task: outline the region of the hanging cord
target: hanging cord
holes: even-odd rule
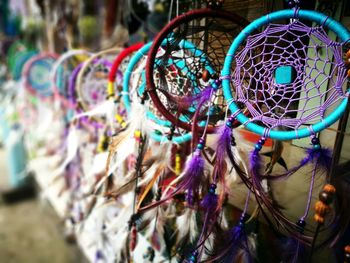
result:
[[[318,161],[316,161],[313,171],[311,180],[309,192],[307,205],[303,216],[299,219],[304,221],[305,219],[308,215],[310,208],[312,199],[313,189],[315,181],[316,173],[316,168],[318,164]]]
[[[168,24],[171,20],[173,7],[173,0],[171,0],[170,5],[168,17]]]

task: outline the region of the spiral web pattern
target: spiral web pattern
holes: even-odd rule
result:
[[[263,32],[247,37],[244,48],[235,55],[232,86],[235,100],[239,103],[243,103],[251,115],[250,121],[264,126],[268,128],[297,129],[302,125],[309,125],[321,122],[340,101],[346,96],[346,66],[343,60],[343,44],[333,41],[322,26],[309,27],[296,19],[289,24],[269,24]]]
[[[52,68],[55,61],[53,58],[49,58],[45,58],[39,59],[33,62],[29,70],[28,75],[28,82],[32,89],[33,88],[37,93],[38,91],[39,95],[45,97],[53,95],[52,84],[50,77],[50,73]]]
[[[221,17],[212,13],[208,13],[183,15],[183,21],[178,21],[174,20],[167,30],[164,31],[165,37],[163,37],[156,56],[152,76],[152,82],[154,87],[149,88],[152,96],[157,96],[161,104],[172,117],[166,116],[166,118],[172,121],[175,125],[188,129],[189,125],[181,125],[181,123],[193,124],[193,119],[200,102],[200,94],[214,83],[219,78],[221,69],[226,55],[232,41],[244,26],[244,21],[240,24],[226,17]],[[209,125],[214,128],[220,120],[224,119],[225,113],[226,103],[223,96],[222,89],[219,88],[204,105],[200,109],[197,120],[199,122],[206,121],[209,110],[210,112]],[[159,107],[159,103],[155,103],[155,106]],[[174,123],[176,119],[179,123]]]
[[[87,104],[90,109],[92,109],[106,100],[107,96],[106,86],[108,81],[108,74],[111,64],[110,62],[105,59],[100,59],[92,62],[87,70],[84,75],[83,82],[81,87],[82,93],[82,100]]]
[[[166,136],[170,131],[171,123],[164,118],[164,117],[158,110],[153,103],[151,99],[147,96],[146,89],[145,68],[147,56],[143,56],[136,64],[132,69],[127,69],[132,72],[129,82],[129,94],[132,104],[141,102],[141,98],[145,93],[146,99],[144,104],[148,112],[147,115],[149,121],[148,124],[149,125]],[[174,136],[180,136],[185,134],[184,130],[177,127]],[[175,78],[177,74],[176,67],[173,67],[171,73]],[[168,80],[167,76],[164,80]],[[165,99],[163,95],[161,99]]]

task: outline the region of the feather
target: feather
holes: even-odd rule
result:
[[[264,153],[262,155],[271,157],[270,158],[270,161],[266,166],[265,174],[270,174],[272,171],[276,163],[280,164],[285,170],[288,170],[285,162],[283,158],[282,159],[283,147],[283,142],[278,140],[273,140],[272,152]]]
[[[195,200],[198,200],[198,197],[201,185],[204,175],[204,161],[199,150],[196,150],[192,157],[192,158],[187,161],[186,166],[183,177],[182,176],[182,181],[178,184],[177,189],[175,192],[182,191],[187,191],[186,195],[186,199],[188,203],[190,206],[194,205]]]
[[[206,242],[211,234],[214,227],[217,222],[217,219],[220,213],[220,207],[218,207],[218,197],[216,193],[215,192],[216,186],[215,184],[211,184],[210,188],[207,194],[205,195],[200,204],[201,206],[205,211],[204,219],[201,232],[199,239],[197,243],[196,256],[194,256],[198,259],[201,259],[205,245]]]
[[[72,125],[67,137],[67,143],[66,141],[67,149],[66,157],[64,160],[61,165],[52,172],[52,178],[55,178],[60,175],[64,172],[68,164],[76,157],[78,150],[79,146],[79,142],[78,131],[74,124]]]
[[[270,174],[265,176],[260,176],[269,180],[275,180],[284,179],[289,177],[299,170],[300,168],[305,166],[310,163],[314,163],[313,164],[317,163],[317,169],[320,173],[324,172],[328,174],[331,166],[332,159],[332,155],[331,150],[318,146],[320,147],[313,147],[306,150],[306,156],[302,159],[298,165],[290,169],[286,173],[280,174],[273,174],[275,175]]]
[[[217,248],[216,255],[211,259],[215,262],[227,263],[240,262],[245,262],[247,263],[254,262],[254,257],[250,249],[251,248],[249,244],[243,221],[238,225],[223,233],[223,237],[224,243],[221,245],[225,246]]]
[[[116,235],[117,239],[114,243],[115,262],[119,263],[128,262],[129,262],[130,256],[129,247],[128,249],[129,237],[129,232],[127,228],[128,227],[125,227],[119,231]]]
[[[190,208],[185,208],[185,212],[181,215],[176,217],[177,233],[177,243],[186,243],[188,239],[189,243],[193,243],[198,237],[199,233],[198,232],[198,227],[195,210],[194,210]]]
[[[114,113],[115,104],[113,100],[107,100],[99,104],[91,110],[89,111],[83,112],[78,114],[73,117],[73,120],[82,118],[83,117],[101,116],[108,117],[112,114],[110,113]],[[113,116],[112,119],[113,121]]]
[[[290,237],[284,242],[282,255],[283,259],[282,262],[285,263],[298,263],[307,262],[307,258],[308,254],[307,250],[304,244],[303,244],[298,240],[292,237]]]

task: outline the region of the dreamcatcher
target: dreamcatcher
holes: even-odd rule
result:
[[[11,44],[11,45],[7,51],[7,64],[10,72],[14,80],[19,80],[21,76],[24,64],[33,56],[37,54],[38,52],[24,43],[20,41],[15,41],[15,42]]]
[[[25,88],[33,94],[43,99],[51,97],[53,94],[53,86],[50,77],[51,70],[55,61],[57,60],[58,56],[57,54],[49,53],[43,53],[45,54],[40,54],[31,58],[25,65],[23,74],[24,80],[24,84]]]
[[[113,106],[110,102],[108,106],[103,104],[108,96],[106,88],[105,88],[108,82],[108,74],[115,56],[120,53],[121,49],[117,48],[118,49],[113,49],[102,51],[90,57],[84,64],[77,77],[76,84],[76,89],[79,105],[86,114],[84,115],[89,115],[99,123],[102,124],[106,122],[103,118],[107,118],[110,124],[113,118]],[[106,116],[108,114],[111,116]]]
[[[57,59],[58,55],[54,53],[42,53],[34,56],[25,64],[22,75],[24,88],[30,95],[27,97],[37,97],[31,100],[34,101],[38,100],[41,102],[35,104],[38,115],[37,116],[38,123],[32,125],[36,129],[32,130],[41,141],[40,149],[42,147],[46,148],[47,153],[53,153],[60,143],[56,135],[65,128],[61,124],[54,112],[53,105],[53,86],[50,78],[50,74],[54,63]],[[51,141],[51,143],[46,145],[45,140]],[[45,136],[41,136],[41,134],[45,134]]]
[[[265,208],[269,212],[269,216],[264,212],[266,220],[289,235],[294,237],[289,244],[289,249],[294,252],[284,260],[295,262],[302,260],[305,255],[305,245],[311,245],[313,250],[318,232],[323,225],[329,226],[332,222],[325,221],[325,215],[329,212],[335,189],[330,183],[329,171],[331,162],[331,156],[330,151],[321,147],[318,133],[330,126],[339,119],[344,111],[348,101],[347,78],[347,67],[344,61],[346,47],[350,34],[343,26],[331,18],[319,13],[296,8],[292,10],[283,10],[269,14],[256,20],[244,29],[234,40],[226,57],[222,74],[224,95],[234,118],[241,122],[247,129],[262,136],[255,146],[250,158],[251,189],[262,212]],[[262,186],[262,179],[274,180],[287,177],[307,165],[312,166],[310,189],[306,207],[304,213],[296,223],[291,222],[274,203]],[[285,174],[264,176],[261,170],[261,159],[259,153],[268,137],[277,140],[287,140],[298,139],[310,136],[312,148],[307,150],[307,155],[296,167],[292,168]],[[305,226],[312,201],[312,196],[315,179],[323,173],[327,174],[324,180],[325,185],[315,206],[316,212],[314,218],[318,225],[316,229]],[[339,39],[339,43],[329,36],[332,31]],[[249,111],[249,117],[242,113],[242,106]],[[291,21],[286,24],[285,19]]]
[[[125,109],[119,105],[121,99],[123,78],[123,74],[126,70],[131,56],[143,46],[143,43],[137,43],[122,50],[119,54],[114,61],[108,76],[108,82],[107,89],[108,99],[114,102],[116,110],[117,111],[114,117],[116,122],[118,122],[121,128],[125,128],[126,124],[125,119],[124,121],[125,115]]]
[[[59,105],[61,105],[65,108],[73,108],[73,105],[70,104],[68,98],[69,79],[74,69],[82,62],[87,59],[91,55],[87,51],[78,49],[76,50],[70,50],[61,55],[54,65],[51,74],[51,78],[54,84],[54,95],[56,100],[58,101]]]

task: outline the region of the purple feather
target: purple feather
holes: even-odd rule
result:
[[[167,196],[158,201],[152,203],[141,208],[140,208],[139,212],[143,212],[158,206],[163,203],[169,200],[179,193],[186,191],[186,199],[189,206],[193,206],[199,198],[199,194],[202,187],[204,186],[203,181],[205,180],[204,173],[204,169],[205,163],[201,155],[201,150],[197,149],[191,158],[187,160],[183,175],[175,190],[167,195]]]
[[[216,237],[221,239],[224,238],[224,242],[221,244],[225,246],[215,248],[216,254],[212,260],[215,262],[226,263],[230,263],[239,261],[244,256],[244,262],[250,263],[254,262],[252,253],[249,248],[248,239],[244,226],[240,223],[239,225],[232,228],[224,233],[222,237]]]
[[[258,150],[256,149],[254,149],[250,156],[250,169],[252,176],[252,182],[254,186],[254,188],[260,192],[263,192],[263,187],[262,189],[261,181],[262,177],[260,173],[261,167],[262,169],[261,157]]]
[[[209,99],[212,92],[212,86],[208,86],[199,93],[197,94],[186,96],[178,96],[170,93],[162,89],[158,90],[163,93],[168,100],[176,104],[179,109],[188,109],[194,101],[199,101],[198,104],[200,105],[202,104]]]
[[[205,210],[210,212],[210,211],[214,212],[216,210],[218,202],[218,196],[214,193],[209,192],[209,193],[206,194],[201,202],[201,205]]]
[[[328,173],[331,166],[332,158],[332,154],[331,150],[324,148],[315,148],[313,147],[306,150],[306,156],[302,159],[298,165],[290,169],[287,173],[279,174],[264,176],[263,177],[270,180],[276,180],[283,179],[287,178],[292,175],[301,168],[310,163],[316,163],[317,161],[317,169],[323,169]]]
[[[222,170],[225,166],[226,149],[231,146],[231,128],[226,125],[225,125],[219,129],[219,138],[217,143],[216,154],[216,161],[214,169],[214,181],[220,181],[224,184],[225,171]]]
[[[203,181],[204,167],[204,161],[201,155],[200,150],[196,150],[192,158],[188,161],[187,162],[185,170],[182,181],[179,183],[176,192],[181,191],[187,190],[187,202],[191,207],[194,203],[195,199],[197,199],[202,179]]]
[[[306,262],[307,260],[307,254],[308,254],[304,244],[301,243],[301,242],[294,238],[288,238],[286,243],[283,246],[283,255],[282,253],[283,261],[285,263],[297,263]]]
[[[330,169],[332,160],[332,154],[330,150],[325,148],[316,149],[312,148],[311,149],[307,149],[307,154],[309,158],[309,162],[310,161],[315,163],[317,160],[317,164],[321,167],[327,171]]]

